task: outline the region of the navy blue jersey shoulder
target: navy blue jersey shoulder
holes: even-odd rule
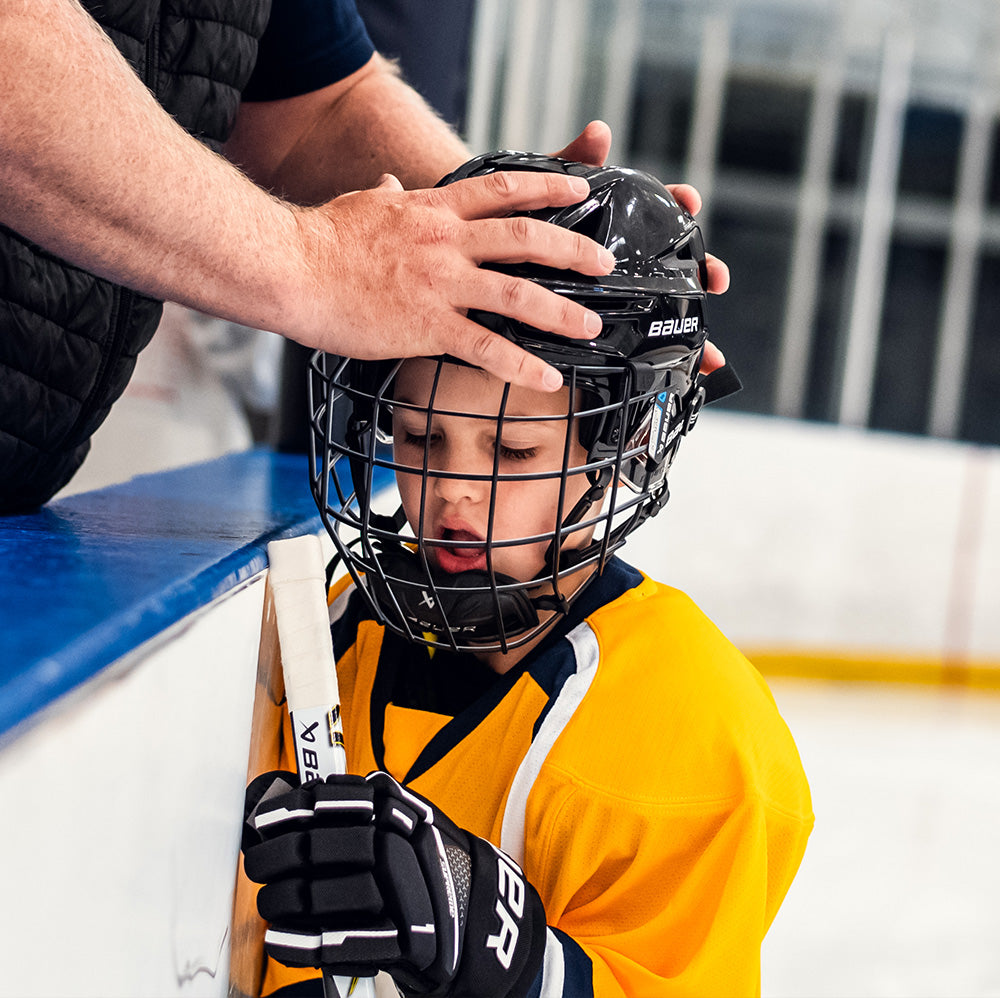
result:
[[[266,101],[290,98],[314,91],[339,81],[364,65],[373,54],[374,48],[353,0],[279,0],[273,4],[271,16],[259,45],[257,60],[252,76],[243,91],[243,99],[249,101]]]
[[[593,579],[572,606],[569,615],[557,624],[546,638],[524,661],[526,669],[550,697],[554,697],[568,677],[576,671],[577,663],[572,645],[564,639],[567,634],[600,608],[611,603],[641,583],[643,577],[640,572],[617,557],[612,557],[601,574]]]

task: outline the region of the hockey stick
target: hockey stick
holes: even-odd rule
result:
[[[269,574],[278,633],[287,703],[291,719],[298,775],[301,781],[346,773],[346,757],[340,717],[340,699],[327,609],[325,574],[319,541],[313,534],[268,543]],[[337,977],[323,970],[324,998],[375,998],[374,978]]]

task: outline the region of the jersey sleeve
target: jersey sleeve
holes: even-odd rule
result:
[[[533,993],[543,997],[640,994],[673,995],[755,995],[760,987],[760,944],[799,866],[811,825],[811,817],[782,811],[751,795],[741,800],[706,800],[697,804],[635,808],[614,799],[595,800],[585,787],[566,791],[546,849],[525,871],[545,903],[549,927],[543,971]]]
[[[541,763],[524,806],[523,869],[543,900],[550,931],[539,994],[551,995],[754,995],[760,992],[760,946],[801,862],[813,821],[809,788],[793,738],[761,676],[685,595],[644,584],[606,613],[589,618],[600,659],[585,697]]]
[[[260,41],[255,68],[242,95],[246,101],[270,101],[294,97],[320,89],[341,80],[363,66],[372,56],[374,48],[353,0],[275,0],[268,24]]]

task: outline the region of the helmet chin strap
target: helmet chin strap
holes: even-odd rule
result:
[[[601,503],[613,476],[611,469],[606,467],[598,470],[588,490],[581,496],[562,522],[556,536],[550,544],[545,555],[545,568],[535,577],[539,581],[554,580],[559,570],[571,569],[589,558],[599,546],[599,542],[593,542],[582,548],[563,550],[561,544],[557,546],[557,542],[568,528],[580,522],[595,504]],[[557,592],[537,597],[537,605],[545,609],[550,609],[567,613],[572,599],[580,593],[593,576],[592,575],[575,590],[569,598]]]
[[[371,595],[382,613],[389,621],[416,635],[429,632],[450,645],[506,644],[508,640],[537,627],[540,622],[536,602],[527,593],[524,585],[512,577],[483,570],[470,570],[455,574],[446,573],[426,564],[423,556],[401,544],[376,540],[373,545],[377,550],[376,571],[367,574]]]

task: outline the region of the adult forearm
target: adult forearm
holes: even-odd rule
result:
[[[1,0],[0,15],[0,221],[71,262],[136,289],[332,351],[366,358],[451,353],[523,385],[552,389],[562,385],[557,372],[465,317],[468,308],[496,311],[565,336],[593,335],[600,326],[596,314],[524,280],[479,268],[482,261],[528,261],[595,274],[610,271],[611,254],[573,233],[510,215],[546,205],[572,204],[588,191],[585,183],[566,177],[524,174],[476,178],[442,191],[403,191],[390,184],[304,209],[273,197],[185,133],[158,105],[107,38],[75,0]],[[460,144],[420,160],[424,167],[405,169],[425,131],[404,132],[393,159],[385,129],[402,125],[398,111],[365,131],[376,151],[355,168],[338,174],[340,184],[355,186],[388,168],[398,168],[408,183],[428,183],[465,157]],[[350,101],[336,112],[344,161],[362,154],[343,129],[362,129],[363,112]],[[370,106],[383,92],[367,90],[363,103]]]
[[[471,155],[462,141],[423,100],[421,96],[403,81],[392,66],[376,56],[376,71],[366,74],[340,104],[332,118],[337,142],[351,171],[342,180],[348,190],[368,186],[383,172],[395,174],[405,188],[432,187],[446,174],[467,160]]]
[[[318,204],[344,192],[372,187],[383,173],[393,173],[407,189],[429,187],[470,157],[466,146],[413,89],[402,80],[391,63],[376,55],[367,65],[347,79],[316,92],[289,99],[264,103],[244,103],[225,153],[242,166],[261,185],[300,204]]]
[[[283,304],[281,256],[274,248],[284,237],[293,249],[297,238],[296,220],[290,207],[267,195],[226,161],[191,138],[164,112],[98,26],[74,0],[4,0],[0,14],[0,221],[46,248],[84,268],[148,293],[259,325],[272,325]]]

